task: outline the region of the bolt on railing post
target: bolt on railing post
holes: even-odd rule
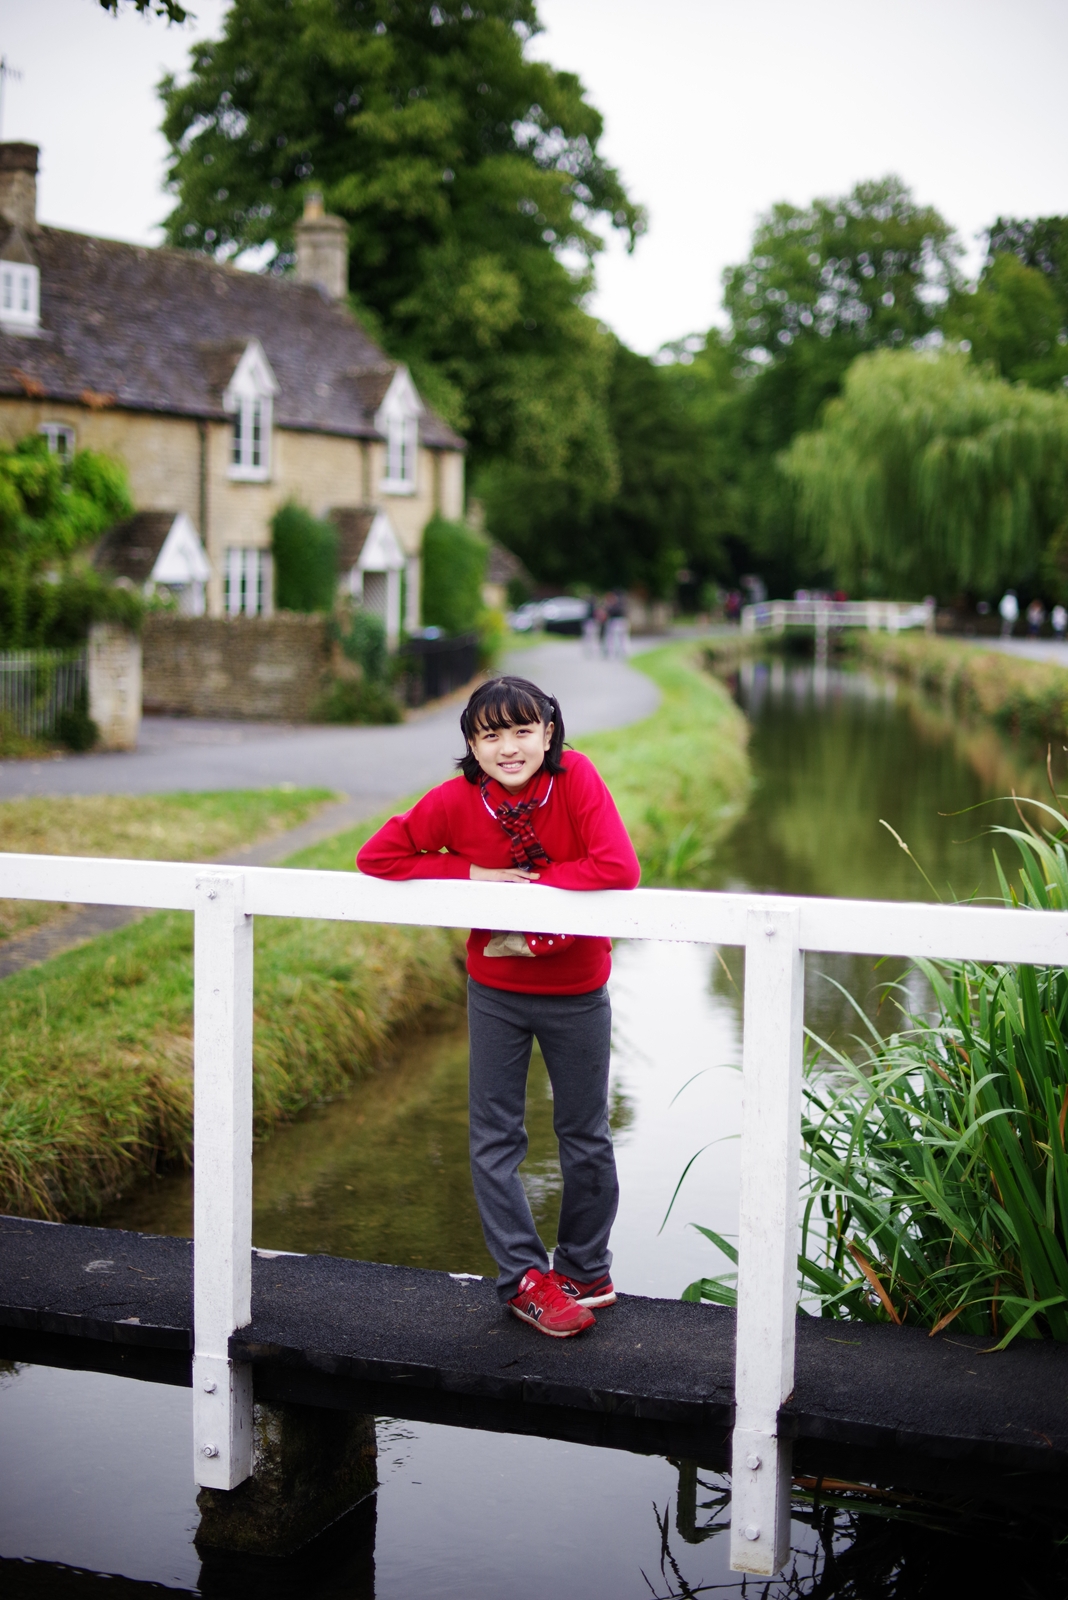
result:
[[[778,1410],[793,1390],[796,1305],[801,1076],[803,1036],[804,960],[799,946],[800,910],[769,905],[748,910],[745,977],[735,1416],[732,1451],[731,1569],[771,1576],[784,1565],[789,1551],[792,1445],[778,1436]]]
[[[194,930],[194,1305],[193,1413],[195,1482],[201,1486],[230,1490],[250,1475],[252,1443],[252,1381],[249,1367],[231,1362],[228,1346],[230,1334],[251,1321],[252,1101],[252,1010],[253,938],[252,917],[244,913],[244,878],[236,873],[206,873],[196,879]]]

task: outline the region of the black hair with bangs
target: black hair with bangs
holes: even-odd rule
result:
[[[564,724],[559,702],[530,681],[515,676],[503,676],[487,681],[474,691],[461,715],[460,725],[465,741],[465,753],[456,763],[471,784],[479,781],[482,771],[470,748],[470,741],[479,731],[497,731],[507,727],[535,723],[553,724],[553,735],[543,763],[552,776],[561,771],[564,739]]]

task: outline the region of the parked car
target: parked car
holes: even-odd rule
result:
[[[527,602],[508,614],[507,621],[509,625],[513,630],[521,633],[535,630],[542,625],[542,602]]]
[[[592,614],[592,604],[589,600],[563,596],[554,598],[541,602],[542,624],[547,632],[577,636],[582,634],[583,624]]]

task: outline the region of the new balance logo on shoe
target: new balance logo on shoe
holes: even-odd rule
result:
[[[589,1282],[580,1282],[554,1270],[551,1274],[562,1294],[580,1306],[588,1308],[600,1308],[615,1304],[617,1298],[611,1278],[608,1274]]]
[[[596,1321],[590,1311],[562,1292],[553,1274],[530,1269],[523,1277],[516,1295],[507,1302],[513,1314],[550,1337],[561,1338],[573,1337],[593,1325]]]

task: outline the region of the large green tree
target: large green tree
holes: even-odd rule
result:
[[[740,380],[731,407],[721,420],[733,443],[723,514],[732,524],[736,567],[761,570],[775,592],[788,592],[798,583],[830,576],[801,534],[791,483],[776,468],[776,458],[798,431],[812,427],[823,405],[838,393],[845,373],[860,352],[882,347],[905,348],[937,333],[947,301],[959,285],[958,261],[962,250],[950,225],[934,208],[918,204],[901,180],[893,176],[858,184],[848,195],[814,200],[805,207],[780,202],[758,221],[748,259],[724,273],[724,305],[730,317],[729,341]]]
[[[1068,522],[1068,395],[1048,394],[989,376],[959,352],[882,351],[860,357],[849,370],[841,395],[826,406],[820,428],[797,436],[782,463],[798,490],[815,553],[848,588],[869,593],[954,596],[962,590],[994,596],[1003,584],[1036,579],[1051,541],[1056,548]]]
[[[521,557],[536,577],[559,586],[584,582],[600,587],[640,588],[655,596],[673,596],[680,569],[692,569],[697,583],[722,573],[721,530],[717,523],[714,435],[708,432],[715,410],[707,405],[705,391],[687,367],[665,367],[608,339],[610,361],[607,388],[607,424],[618,458],[618,475],[610,494],[577,493],[564,477],[545,479],[535,471],[502,459],[482,476],[489,524]]]
[[[1068,217],[1052,216],[1038,219],[997,218],[990,229],[988,244],[988,260],[993,261],[998,255],[1011,252],[1023,265],[1041,271],[1048,281],[1060,304],[1065,321],[1068,321]]]
[[[154,14],[167,19],[168,23],[182,24],[191,19],[191,14],[176,0],[130,0],[136,12],[142,15]],[[100,7],[117,17],[120,9],[120,0],[99,0]]]
[[[990,363],[999,375],[1037,387],[1058,388],[1068,378],[1068,219],[1054,217],[1034,220],[998,219],[990,229],[988,256],[976,289],[954,294],[946,317],[946,330],[953,338],[968,340],[974,360]]]
[[[63,646],[84,638],[91,621],[112,619],[136,624],[142,610],[139,597],[114,587],[78,558],[113,524],[133,511],[125,475],[120,464],[94,451],[78,451],[68,461],[49,451],[46,439],[33,433],[12,446],[0,446],[0,647]]]
[[[610,354],[582,304],[602,237],[593,224],[606,222],[635,240],[643,217],[597,149],[603,125],[575,76],[527,58],[524,45],[540,29],[534,0],[482,0],[478,7],[421,0],[233,0],[221,39],[194,46],[189,81],[162,83],[175,205],[166,227],[172,244],[219,254],[273,242],[276,271],[292,262],[293,228],[309,188],[322,189],[327,207],[350,223],[350,284],[354,305],[394,355],[409,361],[427,397],[470,436],[473,466],[504,456],[543,476],[610,492],[616,464],[602,405]]]
[[[50,450],[46,439],[33,433],[14,444],[0,446],[0,573],[19,571],[33,575],[69,562],[77,553],[95,541],[108,527],[133,511],[125,474],[119,463],[92,450],[76,451],[68,461]]]

